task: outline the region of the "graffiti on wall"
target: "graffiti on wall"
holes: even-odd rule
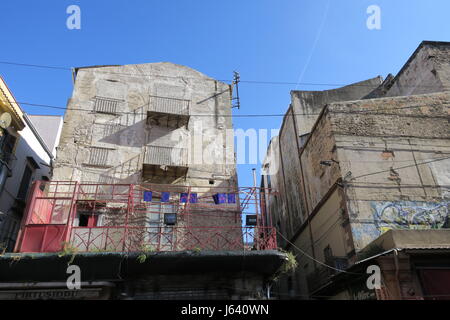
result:
[[[379,232],[382,233],[391,229],[431,229],[450,228],[449,206],[450,202],[449,201],[439,202],[424,202],[402,201],[398,201],[394,202],[371,202],[371,206],[373,210],[375,225]]]

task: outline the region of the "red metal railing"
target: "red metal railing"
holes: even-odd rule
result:
[[[244,188],[198,187],[167,185],[95,184],[68,182],[49,182],[39,181],[34,184],[31,196],[27,206],[16,246],[16,252],[53,252],[62,250],[63,244],[68,245],[79,251],[110,251],[119,252],[142,251],[223,250],[261,250],[276,249],[276,236],[275,229],[265,223],[263,206],[259,203],[257,188]],[[255,226],[243,226],[241,217],[247,214],[257,214],[259,223]],[[166,213],[176,214],[177,218],[176,225],[169,225],[162,220]],[[227,195],[228,201],[217,201],[216,194]],[[153,199],[145,199],[145,192],[152,192]],[[169,197],[163,202],[163,193],[168,193]],[[195,200],[190,201],[191,195],[195,195]]]
[[[98,227],[88,228],[76,227],[72,229],[70,244],[76,250],[82,252],[90,251],[99,252],[103,251],[124,252],[147,251],[174,251],[197,250],[263,250],[276,249],[276,235],[273,228],[259,228],[260,235],[255,236],[255,228],[245,227],[209,227],[127,227]],[[252,242],[245,242],[246,238],[251,238]]]

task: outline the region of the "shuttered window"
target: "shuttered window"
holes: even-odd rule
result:
[[[88,164],[94,166],[102,166],[100,167],[110,166],[110,157],[111,149],[96,147],[91,147],[90,150],[90,155]]]
[[[116,114],[118,112],[119,108],[119,103],[122,101],[120,100],[102,97],[95,97],[95,102],[94,111],[100,113],[112,114]]]

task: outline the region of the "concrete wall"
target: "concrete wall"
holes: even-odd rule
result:
[[[214,186],[236,186],[233,141],[225,143],[225,131],[232,128],[231,119],[230,86],[214,80],[192,69],[169,63],[148,64],[111,67],[84,68],[78,70],[73,94],[68,104],[69,110],[66,112],[58,157],[55,166],[54,180],[99,181],[106,178],[112,178],[114,182],[138,183],[143,181],[141,171],[145,146],[183,147],[188,148],[191,154],[187,180],[173,182],[177,184],[205,186],[209,184],[212,174],[220,174],[226,178],[216,178]],[[146,124],[146,116],[151,95],[190,100],[191,114],[189,126],[175,129]],[[107,164],[108,168],[96,168],[86,163],[92,146],[110,149]],[[94,112],[95,97],[121,100],[118,107],[118,116]],[[114,126],[112,131],[105,130],[105,126]],[[229,163],[225,165],[225,156]]]
[[[355,246],[357,251],[361,249],[384,232],[393,228],[410,229],[449,228],[449,187],[450,150],[448,112],[450,101],[450,93],[437,93],[426,95],[378,99],[345,103],[336,103],[329,106],[340,168],[342,177],[346,175],[348,204]]]
[[[450,43],[446,42],[423,42],[410,58],[394,79],[393,84],[386,94],[387,97],[398,96],[406,96],[420,94],[439,92],[450,90]]]
[[[233,139],[226,139],[233,136],[231,113],[231,87],[204,75],[190,68],[170,63],[151,63],[147,64],[107,67],[90,67],[77,69],[73,95],[69,100],[56,161],[53,180],[104,183],[147,184],[150,190],[171,191],[161,185],[190,186],[193,193],[213,192],[212,187],[218,192],[229,192],[237,188]],[[191,203],[188,216],[179,215],[176,227],[188,226],[229,226],[240,227],[239,204],[225,205],[215,211],[211,195],[210,209]],[[156,110],[155,99],[162,99],[168,108],[172,108],[175,101],[189,101],[189,123],[176,115],[148,122],[147,112]],[[172,161],[176,161],[176,151],[180,148],[187,149],[187,175],[179,174],[174,177],[167,176],[164,169],[170,167]],[[115,114],[101,113],[95,108],[101,99],[113,102],[116,106]],[[146,204],[142,204],[145,210],[137,213],[141,226],[149,226],[151,208]],[[149,176],[145,173],[149,156],[162,162],[150,168],[163,173]],[[105,150],[101,165],[90,163],[95,148]],[[224,230],[224,237],[236,240],[242,238],[240,228],[235,228],[232,232]],[[190,245],[195,244],[195,236],[208,238],[207,232],[203,232],[194,228]],[[182,208],[174,190],[173,213],[180,213]],[[124,223],[108,221],[109,225],[119,225]],[[181,164],[174,170],[183,171]],[[174,125],[179,121],[184,121],[182,125]]]
[[[300,165],[300,152],[323,108],[330,102],[353,100],[362,98],[374,91],[382,82],[381,76],[340,88],[322,91],[291,91],[291,104],[286,114],[278,137],[272,141],[262,167],[270,166],[267,175],[271,182],[271,188],[279,193],[267,200],[267,209],[271,214],[276,225],[287,238],[291,238],[306,219],[308,210],[311,211],[311,199],[304,198],[314,196],[314,191],[304,189],[303,180],[308,181],[313,179],[311,172],[304,171]],[[324,154],[322,161],[328,157]],[[308,174],[308,178],[302,177]],[[318,163],[313,166],[318,167]]]
[[[304,201],[308,219],[293,236],[294,245],[308,253],[311,257],[300,259],[304,265],[298,270],[307,276],[328,270],[317,264],[314,272],[312,257],[324,263],[323,249],[330,245],[334,256],[341,256],[348,259],[348,263],[355,262],[355,255],[372,241],[389,229],[422,229],[449,228],[449,187],[450,150],[448,112],[450,93],[435,93],[435,94],[353,101],[329,104],[323,115],[319,118],[300,153],[300,157],[303,179],[298,180],[298,184],[306,186],[304,194],[287,193],[299,197]],[[330,193],[336,185],[343,189],[340,194]],[[295,247],[287,245],[294,253],[298,253]],[[326,165],[320,161],[333,160]]]
[[[308,134],[311,130],[324,106],[329,103],[343,101],[349,101],[361,99],[372,92],[374,90],[383,82],[381,76],[335,89],[319,91],[291,91],[291,104],[296,118],[298,134],[301,135]]]

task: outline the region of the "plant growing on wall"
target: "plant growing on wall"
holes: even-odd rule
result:
[[[72,264],[74,260],[76,255],[78,252],[78,248],[77,248],[73,246],[69,243],[67,242],[63,242],[62,245],[62,250],[58,255],[59,258],[70,255],[71,256],[68,262],[68,265]]]

